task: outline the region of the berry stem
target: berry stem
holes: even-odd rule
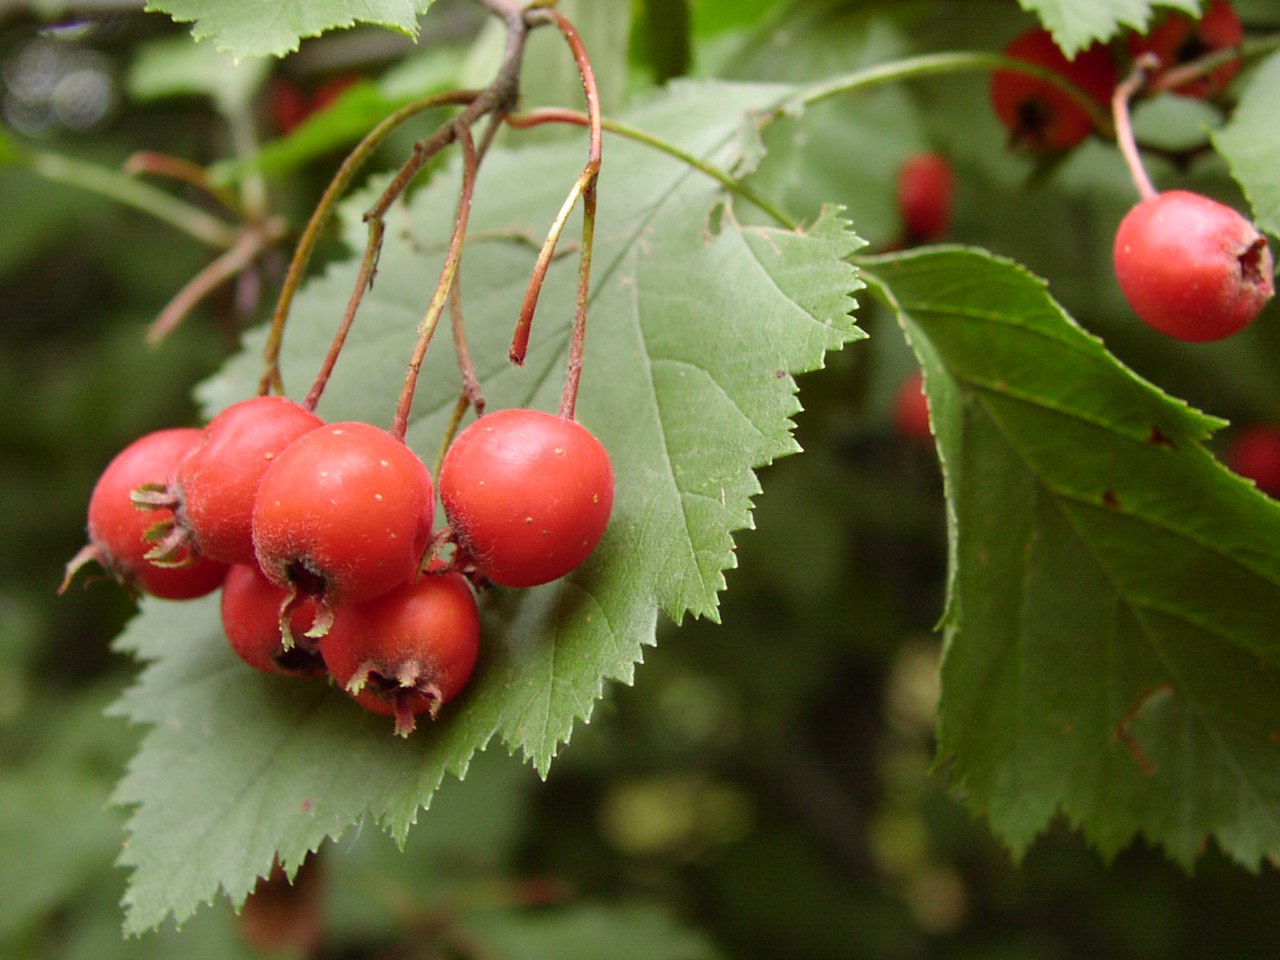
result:
[[[444,123],[426,138],[415,143],[411,154],[375,203],[364,215],[369,234],[360,272],[337,335],[304,403],[306,409],[314,409],[328,380],[366,290],[372,286],[385,230],[384,217],[392,205],[405,193],[412,182],[431,159],[465,133],[470,140],[470,127],[485,115],[494,114],[499,121],[511,110],[517,99],[520,67],[529,29],[538,24],[537,19],[513,5],[498,4],[496,0],[479,0],[482,5],[504,19],[507,28],[506,47],[498,72],[489,86],[478,92],[466,91],[455,94],[467,106],[456,117]],[[279,339],[283,331],[283,316],[277,316],[278,326],[273,325],[274,342],[268,341],[267,371],[260,386],[264,391],[280,384],[278,365]],[[494,123],[484,138],[474,160],[477,166],[500,124]],[[435,299],[443,300],[449,291],[447,286],[437,290]]]
[[[150,325],[145,339],[152,344],[159,343],[175,329],[192,309],[221,285],[249,267],[258,256],[273,245],[284,234],[284,223],[280,218],[271,217],[256,225],[249,225],[241,231],[234,246],[220,255],[202,269],[179,290]]]
[[[779,206],[717,167],[648,132],[608,119],[602,119],[602,129],[670,156],[716,181],[733,194],[752,204],[788,229],[797,229],[799,225],[796,220],[782,210]],[[585,113],[559,108],[545,108],[507,116],[506,122],[517,129],[530,128],[546,123],[565,123],[586,126],[590,120]]]
[[[1002,55],[979,51],[955,51],[923,54],[865,68],[823,80],[802,88],[770,110],[763,112],[759,119],[773,120],[798,113],[806,108],[841,95],[890,83],[942,74],[1005,71],[1020,72],[1040,79],[1061,89],[1071,97],[1089,117],[1095,127],[1105,135],[1111,135],[1111,122],[1104,109],[1087,93],[1054,71],[1038,65]]]
[[[1228,63],[1238,60],[1247,63],[1280,48],[1280,33],[1247,41],[1241,45],[1212,51],[1190,62],[1168,69],[1152,80],[1149,89],[1154,94],[1173,90],[1210,75],[1217,69]]]
[[[543,13],[560,31],[570,49],[581,78],[586,104],[589,135],[588,159],[554,222],[538,258],[524,301],[510,351],[510,359],[517,364],[524,362],[534,311],[554,249],[567,219],[580,195],[583,202],[582,240],[579,252],[578,286],[568,368],[560,406],[560,415],[572,419],[579,386],[584,349],[596,208],[596,186],[601,165],[603,133],[600,99],[593,68],[579,33],[570,21],[553,9],[546,9]]]
[[[463,243],[470,211],[479,159],[469,127],[460,123],[456,134],[461,143],[464,158],[462,182],[455,220],[455,226],[435,290],[419,328],[419,335],[407,370],[390,433],[397,439],[404,441],[416,385],[423,360],[455,281],[460,262]]]
[[[48,180],[67,184],[98,194],[147,214],[174,227],[210,247],[228,249],[235,245],[237,234],[235,228],[216,216],[210,214],[151,185],[116,170],[49,151],[24,151],[11,160],[12,165]]]
[[[463,388],[463,398],[476,412],[477,416],[483,415],[485,403],[481,388],[470,353],[464,327],[461,294],[461,275],[454,277],[449,303],[452,329],[456,357]]]
[[[1129,106],[1131,98],[1144,86],[1151,71],[1159,66],[1158,59],[1149,53],[1137,58],[1129,75],[1117,85],[1112,97],[1112,110],[1115,129],[1115,137],[1140,197],[1145,201],[1157,195],[1157,191],[1144,167],[1134,139]]]
[[[596,179],[594,174],[584,189],[583,202],[583,234],[579,263],[579,280],[569,358],[559,411],[560,417],[573,420],[583,363],[589,293],[589,282],[593,244],[596,209]]]
[[[219,203],[228,211],[237,215],[241,214],[239,199],[229,189],[212,183],[206,168],[186,159],[156,151],[144,150],[135,153],[128,158],[122,167],[122,171],[129,176],[148,174],[162,176],[174,181],[194,187]]]
[[[265,370],[259,384],[259,394],[284,391],[279,369],[279,359],[285,323],[294,297],[300,285],[314,249],[339,200],[369,158],[390,134],[409,119],[430,109],[473,102],[480,94],[476,90],[457,90],[433,95],[410,103],[392,113],[372,129],[346,157],[311,214],[291,258],[273,316],[272,324],[264,351]],[[340,336],[345,340],[345,330],[340,330]],[[325,361],[331,371],[333,362]]]

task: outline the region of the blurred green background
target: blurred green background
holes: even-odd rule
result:
[[[1267,957],[1280,950],[1280,878],[1272,867],[1253,877],[1209,850],[1190,878],[1141,843],[1107,865],[1062,823],[1017,863],[947,791],[947,770],[930,770],[946,551],[941,486],[932,449],[893,433],[891,399],[913,363],[889,317],[864,303],[859,316],[872,336],[803,380],[799,438],[807,453],[765,470],[755,530],[742,533],[720,624],[667,625],[631,688],[613,687],[543,782],[497,750],[480,758],[466,783],[448,783],[402,854],[371,825],[320,852],[294,888],[275,883],[239,918],[217,901],[185,927],[127,941],[120,936],[122,812],[108,801],[140,732],[102,714],[137,668],[109,646],[133,606],[110,582],[78,583],[57,599],[63,565],[83,543],[84,508],[95,477],[117,449],[148,429],[199,422],[190,389],[235,349],[239,328],[268,314],[288,253],[287,239],[206,300],[158,347],[145,343],[147,324],[212,257],[205,246],[141,211],[13,164],[0,170],[0,493],[0,956],[16,958],[509,958],[964,958],[981,959]],[[140,148],[210,165],[263,150],[267,202],[296,232],[352,139],[413,93],[484,75],[479,9],[463,0],[441,0],[425,18],[419,48],[377,29],[336,32],[269,66],[235,102],[148,84],[147,63],[186,32],[136,3],[0,5],[0,46],[5,148],[116,169]],[[1130,198],[1115,150],[1090,142],[1050,170],[1009,152],[986,108],[982,77],[895,86],[814,109],[801,123],[777,127],[755,186],[804,217],[825,201],[840,201],[874,250],[895,243],[894,176],[904,156],[935,149],[951,158],[959,182],[952,238],[1017,258],[1043,275],[1069,310],[1140,373],[1213,413],[1244,423],[1277,417],[1275,311],[1240,337],[1190,353],[1130,324],[1109,279],[1109,236]],[[997,48],[1030,20],[1011,2],[654,1],[605,5],[564,0],[559,8],[580,23],[613,106],[674,74],[799,81],[928,49]],[[1142,134],[1175,145],[1197,142],[1216,117],[1202,105],[1160,102],[1138,116]],[[576,93],[572,70],[531,49],[529,99],[562,102]],[[284,130],[328,82],[365,79],[299,129]],[[1185,175],[1221,196],[1233,195],[1224,170],[1210,157]],[[1273,2],[1238,3],[1251,28],[1280,29]],[[219,209],[192,186],[151,180],[199,209]],[[191,46],[191,89],[222,84]],[[404,155],[409,135],[388,143],[386,166]]]

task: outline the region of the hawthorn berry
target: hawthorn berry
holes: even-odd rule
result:
[[[307,595],[316,598],[317,616],[309,634],[320,637],[327,630],[335,608],[366,602],[396,587],[415,573],[430,539],[434,508],[431,476],[422,461],[402,442],[384,430],[365,423],[341,422],[310,430],[284,449],[264,472],[255,498],[252,525],[257,562],[267,579],[291,592],[289,604]]]
[[[280,625],[280,611],[288,596],[288,591],[269,581],[254,564],[237,564],[229,569],[222,587],[221,602],[221,618],[224,632],[233,650],[244,662],[261,671],[304,677],[320,675],[327,669],[313,643],[301,640],[286,648]],[[314,604],[308,601],[294,606],[291,612],[291,632],[296,637],[304,633],[315,617]]]
[[[429,572],[366,604],[344,609],[318,647],[331,675],[356,701],[371,712],[395,718],[395,733],[405,737],[414,730],[416,715],[426,711],[434,719],[441,705],[454,698],[467,685],[479,652],[480,621],[476,601],[464,577],[454,572]]]
[[[1264,236],[1236,210],[1202,195],[1173,189],[1142,200],[1125,215],[1118,229],[1113,248],[1114,267],[1121,290],[1137,315],[1156,330],[1183,341],[1204,342],[1228,337],[1247,326],[1274,295],[1273,258]]]
[[[1154,54],[1162,66],[1153,79],[1158,78],[1160,73],[1186,64],[1215,51],[1237,47],[1244,41],[1244,31],[1240,20],[1229,0],[1212,0],[1199,19],[1180,12],[1174,12],[1162,19],[1147,35],[1130,37],[1130,52],[1135,58],[1146,53]],[[1230,60],[1195,80],[1176,87],[1173,92],[1183,96],[1204,99],[1221,92],[1238,72],[1241,65],[1239,60]]]
[[[1094,130],[1094,123],[1082,107],[1065,91],[1047,80],[1011,70],[997,70],[992,75],[989,92],[993,108],[1002,125],[1011,132],[1011,145],[1037,151],[1065,150],[1083,141]],[[1069,60],[1061,51],[1048,31],[1036,28],[1019,35],[1003,51],[1005,56],[1045,68],[1069,81],[1101,105],[1107,104],[1117,80],[1116,66],[1108,47],[1096,43]]]
[[[930,414],[927,397],[924,392],[923,376],[919,371],[909,376],[901,383],[895,396],[892,418],[897,435],[907,439],[932,441],[933,437],[930,425]]]
[[[254,564],[255,553],[252,535],[252,512],[258,484],[275,457],[295,439],[323,424],[322,419],[292,400],[279,396],[258,396],[234,404],[215,416],[205,428],[200,444],[179,463],[173,483],[161,489],[144,490],[135,495],[135,503],[165,506],[174,511],[173,529],[156,548],[152,557],[164,558],[165,553],[189,542],[203,556],[235,564]]]
[[[486,414],[469,425],[451,443],[442,462],[439,479],[441,502],[463,557],[480,574],[501,586],[526,587],[551,582],[578,567],[591,553],[606,529],[612,508],[614,481],[610,457],[596,437],[574,420],[531,409],[515,408]]]
[[[946,233],[949,227],[954,189],[954,178],[950,164],[944,156],[932,153],[920,153],[908,157],[900,168],[897,186],[897,204],[908,244],[932,241]]]
[[[1235,473],[1254,481],[1260,490],[1272,497],[1280,497],[1280,427],[1269,424],[1254,424],[1241,429],[1234,437],[1227,451],[1226,463]]]
[[[189,549],[184,549],[171,565],[160,567],[145,558],[153,546],[147,534],[155,525],[172,519],[171,514],[138,509],[131,500],[132,490],[147,483],[169,484],[180,461],[199,443],[203,432],[196,428],[175,428],[152,432],[132,442],[113,458],[95,484],[88,506],[88,544],[67,564],[65,577],[59,592],[64,592],[75,573],[88,561],[96,561],[126,587],[166,599],[189,599],[210,593],[222,583],[227,566],[199,555]]]

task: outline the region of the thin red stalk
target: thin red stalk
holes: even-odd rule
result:
[[[300,285],[314,249],[339,200],[364,164],[390,133],[414,116],[434,107],[470,103],[481,95],[475,90],[458,90],[430,96],[401,107],[375,126],[346,157],[315,207],[295,249],[284,279],[273,317],[272,325],[264,351],[265,370],[259,385],[259,393],[282,392],[283,388],[278,365],[285,323],[294,297]]]
[[[174,330],[194,307],[221,285],[244,270],[268,246],[283,233],[283,225],[278,219],[269,220],[261,229],[248,228],[241,232],[234,246],[219,256],[196,274],[169,302],[149,327],[146,338],[149,343],[158,343]]]
[[[1136,60],[1130,73],[1115,89],[1111,102],[1116,141],[1128,167],[1132,179],[1142,200],[1153,198],[1158,192],[1146,171],[1137,148],[1132,128],[1129,105],[1131,99],[1144,85],[1151,70],[1158,67],[1158,61],[1152,54],[1145,54]]]
[[[596,188],[602,157],[602,122],[599,95],[591,64],[579,35],[570,22],[553,9],[550,13],[570,47],[582,79],[589,120],[589,159],[583,174],[583,230],[580,251],[578,288],[568,364],[559,412],[560,416],[571,420],[574,416],[584,354],[592,256],[597,202]]]
[[[511,362],[522,363],[526,354],[534,312],[559,236],[579,196],[584,199],[583,242],[580,252],[579,284],[569,365],[561,407],[572,412],[575,405],[585,337],[586,308],[588,303],[591,248],[594,233],[595,191],[602,155],[602,123],[599,95],[593,69],[579,34],[570,21],[553,9],[537,11],[558,27],[570,48],[581,77],[587,106],[587,124],[589,131],[589,155],[587,163],[554,221],[536,262],[519,315],[510,350]],[[571,115],[565,112],[557,115],[562,118]]]
[[[231,212],[239,212],[239,202],[232,192],[212,183],[205,168],[189,160],[160,152],[143,150],[136,152],[127,159],[122,168],[123,172],[131,176],[142,174],[159,175],[196,188],[215,200]]]
[[[477,416],[483,415],[485,403],[480,385],[470,353],[464,327],[461,296],[461,275],[455,276],[450,298],[450,307],[451,321],[456,357],[463,388],[463,394],[471,406],[475,408]]]
[[[378,254],[381,246],[384,223],[380,220],[369,222],[369,237],[362,260],[356,283],[329,349],[302,405],[307,411],[314,411],[328,382],[352,325],[365,291],[372,285]]]
[[[579,264],[579,280],[574,322],[565,381],[559,411],[560,417],[573,420],[583,362],[589,294],[589,284],[596,212],[596,179],[594,173],[583,193],[583,233]]]
[[[523,364],[526,355],[532,323],[540,293],[562,231],[584,187],[582,175],[575,182],[555,218],[540,250],[520,310],[509,353],[510,361],[518,365]]]
[[[369,237],[360,273],[341,326],[329,353],[308,397],[309,401],[317,404],[365,292],[374,281],[384,232],[383,218],[388,210],[405,192],[413,180],[434,156],[464,134],[472,155],[471,166],[478,164],[469,127],[489,112],[504,117],[516,100],[520,65],[529,24],[519,12],[510,12],[498,11],[507,22],[507,38],[503,61],[493,82],[472,99],[462,113],[444,124],[424,140],[415,143],[412,154],[364,217],[369,226]],[[499,123],[495,124],[482,142],[486,149]],[[447,285],[436,293],[441,303],[448,290]],[[405,384],[411,404],[412,387]]]
[[[454,410],[443,434],[431,473],[432,477],[438,477],[443,460],[455,434],[466,412],[472,405],[472,401],[464,391],[459,397],[455,404]]]
[[[476,146],[468,126],[457,121],[457,138],[461,143],[463,154],[463,176],[455,220],[455,226],[437,284],[419,329],[419,336],[409,363],[390,433],[398,439],[403,440],[407,431],[408,419],[418,378],[423,360],[455,281],[460,261],[473,194],[478,164]]]

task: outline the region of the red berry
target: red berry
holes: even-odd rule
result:
[[[442,463],[439,480],[442,504],[463,555],[478,572],[499,585],[525,587],[551,582],[578,567],[594,549],[609,522],[615,485],[609,456],[598,440],[577,421],[530,409],[507,409],[485,415],[466,428],[451,444]]]
[[[255,565],[233,565],[228,572],[222,588],[221,615],[224,632],[234,652],[249,665],[264,672],[301,676],[314,676],[325,672],[325,666],[314,644],[301,639],[286,648],[280,626],[280,610],[288,599],[288,591],[268,581]],[[305,631],[315,617],[314,604],[307,602],[293,607],[291,611],[292,634],[297,638]]]
[[[1157,24],[1147,35],[1131,37],[1130,50],[1134,58],[1145,53],[1152,53],[1157,57],[1163,69],[1171,69],[1191,62],[1211,52],[1238,47],[1245,39],[1242,24],[1232,5],[1226,0],[1213,0],[1198,20],[1184,13],[1171,13]],[[1195,98],[1206,98],[1222,91],[1241,68],[1240,60],[1230,60],[1196,80],[1175,88],[1174,93]]]
[[[173,484],[156,490],[155,485],[135,493],[135,503],[174,510],[173,527],[152,552],[151,557],[163,560],[173,551],[189,544],[206,557],[236,564],[254,564],[255,558],[251,526],[254,499],[260,479],[277,454],[303,434],[323,424],[322,420],[293,401],[280,396],[263,396],[238,402],[217,415],[205,428],[200,444],[179,464]]]
[[[381,429],[365,423],[347,422],[326,425],[302,435],[277,456],[261,478],[253,512],[253,536],[258,563],[267,579],[300,595],[315,596],[319,612],[311,635],[322,636],[335,608],[365,602],[391,590],[414,574],[429,542],[434,509],[432,483],[427,468],[404,443]]]
[[[377,714],[396,717],[395,733],[406,737],[415,727],[414,715],[428,711],[434,719],[440,705],[454,698],[467,684],[478,656],[480,624],[476,602],[464,577],[455,573],[427,573],[370,602],[343,611],[319,646],[328,669],[338,683],[365,708]]]
[[[910,156],[904,162],[899,173],[897,194],[898,206],[908,243],[928,242],[945,234],[949,227],[954,186],[954,179],[951,167],[946,159],[938,154],[924,153]]]
[[[1013,145],[1039,151],[1067,149],[1084,140],[1095,127],[1088,114],[1062,89],[1045,80],[1023,73],[999,69],[991,75],[990,98],[997,117],[1010,132]],[[1115,64],[1108,47],[1097,43],[1068,60],[1045,29],[1032,29],[1013,40],[1003,51],[1006,56],[1045,68],[1062,76],[1102,105],[1108,104],[1117,79]]]
[[[311,96],[310,105],[310,113],[319,112],[329,107],[350,87],[359,82],[361,78],[358,74],[346,73],[331,77],[318,87]]]
[[[145,536],[154,525],[173,519],[168,511],[142,510],[134,505],[130,496],[135,488],[149,484],[169,484],[179,463],[199,442],[203,433],[197,428],[177,428],[152,432],[131,443],[111,461],[95,485],[88,507],[88,545],[68,564],[61,590],[65,590],[73,574],[90,559],[98,562],[124,585],[164,599],[188,599],[208,594],[221,585],[227,566],[185,550],[176,565],[157,566],[145,558],[153,545]]]
[[[1124,295],[1138,316],[1158,331],[1183,341],[1202,342],[1224,338],[1248,326],[1274,294],[1272,251],[1258,230],[1234,209],[1198,194],[1174,189],[1141,201],[1126,214],[1117,231],[1113,252],[1116,275]]]
[[[1273,497],[1280,497],[1280,427],[1266,424],[1257,424],[1243,428],[1237,433],[1227,452],[1226,462],[1233,471],[1242,476],[1253,480],[1259,489]]]
[[[271,115],[281,133],[287,134],[301,124],[310,112],[307,95],[292,81],[283,77],[279,77],[272,81],[268,91],[268,103]]]
[[[932,441],[933,437],[930,426],[930,415],[927,398],[924,392],[922,373],[916,372],[904,380],[897,391],[893,411],[893,422],[898,435],[908,439]]]

